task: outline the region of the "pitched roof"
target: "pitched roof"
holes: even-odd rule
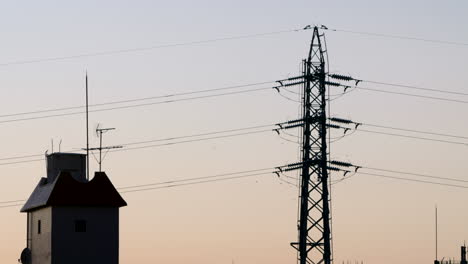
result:
[[[83,183],[76,181],[68,172],[61,172],[59,176],[52,182],[48,183],[46,178],[42,178],[29,198],[21,210],[21,212],[26,212],[49,206],[79,206],[102,207],[120,207],[128,205],[120,195],[104,172],[96,172],[94,178],[88,182]]]

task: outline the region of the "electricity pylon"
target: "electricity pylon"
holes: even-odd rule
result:
[[[298,229],[299,233],[298,242],[290,243],[298,252],[298,264],[331,264],[331,241],[328,175],[328,168],[327,151],[327,124],[326,101],[326,84],[334,85],[326,81],[326,77],[324,53],[318,28],[314,27],[308,58],[303,61],[303,72],[301,76],[293,77],[279,82],[281,86],[303,85],[302,105],[303,109],[301,119],[290,121],[282,129],[298,127],[302,128],[302,161],[297,163],[287,165],[284,171],[301,170]]]

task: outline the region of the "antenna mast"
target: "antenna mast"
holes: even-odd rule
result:
[[[435,209],[435,257],[436,257],[434,262],[435,264],[439,264],[440,262],[438,260],[438,209],[436,204]]]
[[[103,171],[102,170],[102,163],[104,158],[107,153],[107,151],[103,158],[102,154],[102,150],[106,150],[108,151],[111,149],[116,149],[124,147],[122,146],[112,146],[104,147],[102,146],[103,138],[103,134],[111,130],[115,130],[115,128],[99,128],[99,124],[98,127],[96,129],[96,133],[99,137],[99,147],[95,148],[91,148],[88,150],[98,150],[99,152],[99,158],[98,162],[99,166],[99,172]]]
[[[89,118],[88,113],[89,115],[88,106],[88,76],[86,71],[86,80],[85,78],[86,88],[86,151],[87,163],[86,178],[88,182],[89,180]]]

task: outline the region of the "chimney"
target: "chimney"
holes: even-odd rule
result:
[[[66,172],[70,173],[72,177],[76,180],[80,182],[86,182],[86,154],[68,153],[54,153],[46,156],[47,160],[47,182],[50,183],[54,181],[61,172]]]

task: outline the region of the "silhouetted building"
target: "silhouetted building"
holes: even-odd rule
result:
[[[127,205],[104,172],[96,172],[94,178],[88,182],[86,178],[86,154],[55,153],[47,156],[47,178],[42,178],[20,212],[27,212],[27,246],[22,254],[23,263],[42,264],[119,264],[119,208]]]

